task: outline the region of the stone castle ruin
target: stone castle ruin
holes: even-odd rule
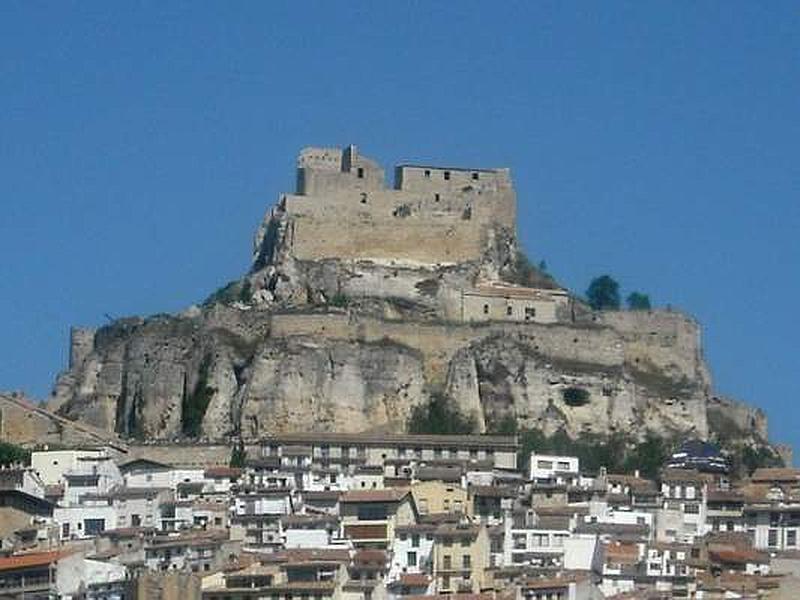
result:
[[[431,265],[455,264],[479,260],[483,254],[488,235],[496,226],[514,230],[516,200],[508,169],[464,169],[401,165],[395,168],[394,188],[387,188],[383,170],[373,161],[360,155],[353,145],[345,149],[307,148],[299,155],[296,193],[283,195],[278,207],[292,220],[286,242],[292,254],[302,260],[370,260],[394,264]]]
[[[249,440],[302,427],[308,431],[403,432],[413,408],[442,393],[463,413],[473,415],[483,432],[510,415],[522,426],[572,435],[624,433],[632,436],[686,434],[707,438],[719,413],[701,346],[699,325],[687,315],[665,310],[594,312],[549,278],[516,279],[516,196],[508,169],[470,169],[409,165],[396,166],[393,187],[387,186],[381,166],[350,148],[307,148],[299,154],[296,193],[282,195],[258,228],[250,271],[203,303],[179,315],[124,319],[95,330],[75,329],[69,368],[59,376],[50,406],[60,414],[126,438],[223,440],[239,437]],[[767,435],[763,414],[738,404],[734,426],[757,439]]]
[[[522,288],[499,280],[501,266],[512,258],[516,236],[516,196],[508,169],[471,169],[403,164],[395,168],[394,188],[386,186],[384,171],[373,161],[359,154],[354,145],[346,148],[305,148],[298,158],[296,194],[283,194],[262,225],[256,240],[255,265],[259,267],[270,264],[274,291],[274,267],[303,265],[287,276],[297,284],[311,279],[306,285],[328,297],[337,295],[393,297],[419,303],[440,318],[455,321],[487,321],[494,320],[556,322],[569,314],[569,293],[559,288]],[[318,275],[319,265],[335,261],[340,269],[330,268],[324,276]],[[255,277],[256,287],[269,287],[269,282],[259,282]],[[293,304],[302,293],[294,293]]]

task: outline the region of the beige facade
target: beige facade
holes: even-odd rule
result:
[[[395,528],[416,524],[418,514],[413,496],[407,489],[392,488],[381,490],[356,490],[345,493],[340,499],[340,516],[343,535],[352,539],[354,546],[365,548],[386,548],[394,537]]]
[[[265,436],[261,441],[261,456],[282,456],[296,448],[307,449],[313,463],[329,465],[362,464],[383,466],[387,459],[413,459],[426,461],[444,459],[490,461],[496,469],[516,470],[518,442],[515,436],[454,435],[348,434],[319,432],[315,433],[297,433]]]
[[[426,481],[416,483],[410,488],[420,514],[450,513],[472,515],[472,505],[466,489],[462,487],[457,483],[450,483],[439,481]]]
[[[473,289],[463,291],[461,297],[461,320],[466,322],[503,321],[546,323],[555,323],[566,318],[569,310],[570,298],[567,291],[560,289],[545,289],[525,288],[497,282],[480,284]]]
[[[486,570],[489,566],[490,546],[489,536],[485,525],[460,524],[439,526],[434,534],[433,573],[438,593],[459,592],[477,593],[489,586],[489,575]]]

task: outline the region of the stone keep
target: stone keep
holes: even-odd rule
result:
[[[383,170],[374,161],[359,155],[354,145],[343,150],[332,148],[305,148],[299,156],[296,193],[283,195],[279,202],[276,216],[286,217],[286,240],[289,252],[299,260],[348,259],[393,263],[449,264],[479,261],[494,230],[499,227],[514,231],[516,199],[508,169],[471,169],[405,165],[396,166],[394,188],[387,188]]]

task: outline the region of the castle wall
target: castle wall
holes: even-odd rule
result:
[[[545,356],[566,361],[612,367],[622,366],[624,359],[624,350],[621,338],[612,329],[600,327],[575,328],[561,325],[497,323],[485,324],[433,324],[396,322],[365,318],[351,321],[347,315],[320,314],[316,315],[276,314],[272,316],[271,335],[275,337],[310,336],[337,339],[353,339],[368,342],[387,340],[404,345],[422,352],[425,358],[426,375],[433,381],[442,379],[450,361],[458,350],[478,340],[495,335],[511,337],[520,336],[531,342],[533,349]]]
[[[329,258],[350,259],[371,259],[425,263],[455,263],[479,260],[486,246],[489,228],[496,224],[514,227],[514,194],[510,189],[500,192],[492,198],[484,197],[474,191],[455,193],[451,196],[440,192],[437,196],[425,193],[390,190],[361,191],[344,190],[321,197],[288,195],[285,199],[285,209],[289,219],[287,241],[291,254],[300,259],[313,260]]]
[[[702,350],[699,324],[692,318],[682,313],[665,310],[654,310],[650,311],[606,311],[596,314],[598,322],[618,330],[624,341],[625,359],[628,364],[644,370],[661,370],[677,378],[684,377],[691,380],[699,378],[710,387],[710,377],[702,361]]]
[[[470,170],[407,166],[398,167],[395,189],[386,189],[382,169],[370,159],[360,156],[352,146],[344,150],[313,148],[304,149],[298,162],[298,193],[284,196],[280,204],[288,217],[286,242],[292,255],[302,260],[337,259],[365,259],[432,264],[469,262],[481,258],[487,244],[489,228],[500,225],[512,230],[515,226],[516,200],[508,170]]]

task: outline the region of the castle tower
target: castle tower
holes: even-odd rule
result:
[[[71,327],[70,332],[70,344],[69,367],[71,369],[77,368],[83,364],[88,356],[94,350],[94,344],[95,330],[92,328]]]

